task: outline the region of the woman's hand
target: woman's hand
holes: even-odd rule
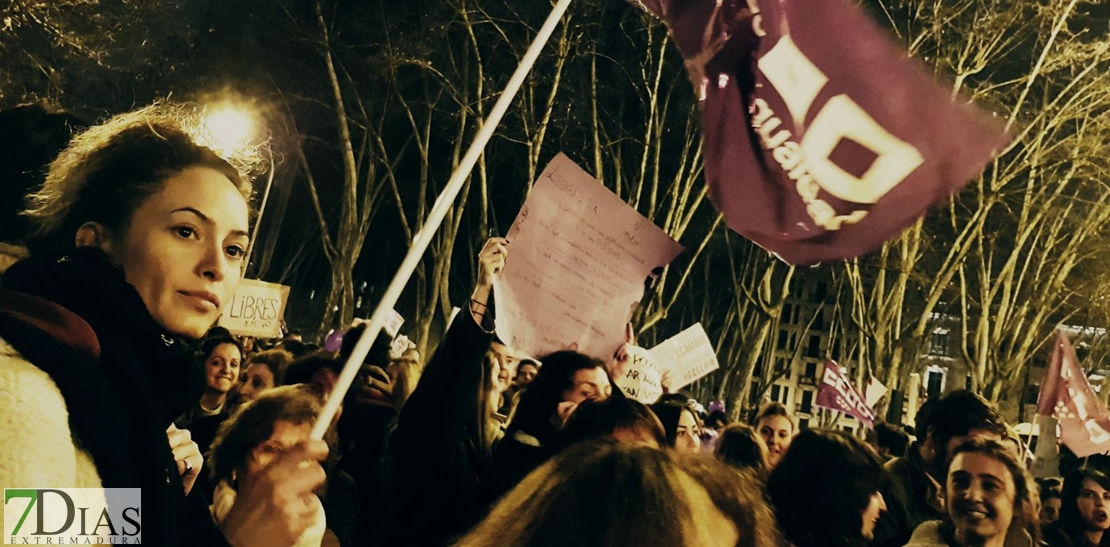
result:
[[[328,447],[323,441],[306,441],[283,453],[263,468],[253,473],[239,473],[236,503],[220,526],[226,538],[233,547],[286,547],[294,545],[305,531],[321,517],[321,502],[314,492],[327,479],[319,462],[328,456]]]
[[[187,430],[179,430],[172,423],[167,431],[168,440],[184,486],[185,495],[189,494],[203,466],[203,457],[197,444],[191,440],[191,433]]]
[[[478,277],[476,285],[471,297],[470,310],[478,324],[482,324],[482,319],[486,312],[489,298],[494,282],[504,269],[508,252],[508,240],[504,238],[490,238],[484,246],[478,257]]]

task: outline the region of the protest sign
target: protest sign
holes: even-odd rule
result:
[[[548,165],[535,184],[507,235],[509,252],[505,268],[496,283],[496,328],[498,337],[512,347],[528,355],[542,355],[576,346],[579,352],[609,360],[624,341],[625,326],[644,294],[645,280],[654,270],[667,266],[684,248],[561,153]]]
[[[675,390],[681,389],[708,374],[720,368],[714,347],[702,325],[697,323],[651,349],[656,362],[669,371],[670,389]]]
[[[825,366],[822,383],[819,389],[815,404],[820,407],[844,413],[856,418],[869,427],[873,425],[875,418],[874,411],[869,407],[864,399],[841,372],[835,362],[829,361]]]
[[[233,334],[243,336],[252,336],[262,338],[275,338],[281,336],[281,324],[290,289],[289,286],[274,284],[252,279],[241,279],[237,290],[218,321],[218,325],[226,328]]]
[[[879,29],[860,8],[845,0],[748,0],[723,3],[670,0],[633,0],[664,19],[683,56],[700,105],[705,151],[705,174],[710,198],[734,230],[791,263],[813,263],[854,257],[872,250],[913,223],[932,205],[947,199],[980,171],[1007,141],[999,121],[952,97],[950,86],[941,86]]]
[[[637,346],[628,346],[626,350],[628,354],[628,358],[616,373],[613,381],[622,392],[629,398],[645,404],[655,403],[663,393],[662,384],[662,373],[652,352]]]

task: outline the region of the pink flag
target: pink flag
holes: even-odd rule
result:
[[[837,364],[831,360],[825,363],[822,383],[819,388],[815,405],[820,407],[844,413],[856,418],[869,427],[871,427],[875,418],[875,413],[860,394],[840,372]]]
[[[1006,142],[999,124],[967,105],[958,103],[856,8],[841,0],[631,0],[664,18],[683,55],[702,106],[706,176],[712,200],[732,229],[791,263],[810,263],[854,257],[874,249],[916,221],[930,207],[961,189]]]
[[[1110,414],[1098,398],[1080,367],[1075,351],[1067,337],[1061,332],[1058,337],[1038,400],[1037,414],[1056,417],[1060,427],[1060,440],[1080,458],[1110,451]]]

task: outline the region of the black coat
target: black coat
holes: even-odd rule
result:
[[[426,367],[415,390],[401,411],[390,445],[391,477],[391,500],[394,504],[384,540],[376,544],[421,547],[435,547],[448,544],[454,538],[464,533],[484,516],[489,503],[490,456],[480,395],[489,376],[482,370],[493,334],[479,327],[465,309],[454,320],[440,345]]]
[[[191,346],[163,331],[148,313],[138,293],[100,251],[79,251],[59,260],[26,260],[10,267],[3,280],[5,294],[0,299],[0,336],[37,367],[51,376],[66,402],[72,434],[92,457],[104,487],[137,487],[142,489],[143,543],[162,546],[227,544],[210,517],[205,498],[195,491],[187,498],[165,433],[173,419],[198,401],[203,388],[203,371],[194,361]],[[76,348],[27,317],[47,316],[58,309],[43,304],[43,300],[59,305],[91,327],[99,348],[99,356]]]

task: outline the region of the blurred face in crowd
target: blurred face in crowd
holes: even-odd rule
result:
[[[514,349],[494,340],[491,344],[491,350],[496,353],[498,361],[503,369],[509,372],[509,378],[515,376],[517,364],[519,360]]]
[[[605,370],[599,367],[580,369],[575,372],[572,378],[573,386],[564,392],[563,398],[565,402],[581,403],[586,400],[602,400],[608,398],[612,393],[612,388]]]
[[[1060,510],[1062,506],[1062,499],[1055,497],[1047,499],[1043,502],[1040,514],[1041,524],[1044,525],[1054,524],[1059,518]]]
[[[768,462],[773,467],[777,464],[790,445],[793,433],[793,424],[787,417],[779,415],[763,417],[757,424],[757,431],[763,439],[768,449]]]
[[[884,499],[881,493],[876,492],[871,495],[868,504],[862,514],[862,523],[861,534],[864,539],[869,540],[874,539],[874,528],[882,513],[886,511],[887,507]]]
[[[274,424],[270,438],[253,449],[250,456],[247,460],[246,467],[247,473],[255,473],[263,469],[273,460],[299,443],[308,440],[311,427],[310,423],[295,424],[286,420],[278,420]]]
[[[238,389],[238,393],[241,401],[245,403],[254,399],[264,391],[274,387],[274,376],[269,366],[263,363],[253,363],[246,368],[242,373],[243,380]]]
[[[950,466],[945,489],[948,513],[955,528],[955,536],[960,545],[979,544],[989,540],[1005,536],[1014,518],[1016,493],[1013,476],[1005,464],[987,455],[975,453],[961,453],[954,458]]]
[[[526,388],[534,379],[539,370],[534,364],[529,363],[519,365],[515,380],[515,384],[518,389]]]
[[[696,417],[688,409],[683,409],[679,416],[676,432],[675,449],[681,453],[698,453],[701,447],[700,432]]]
[[[1095,481],[1090,479],[1085,479],[1077,499],[1077,505],[1087,531],[1104,531],[1110,528],[1110,517],[1107,512],[1110,507],[1110,493]]]
[[[232,182],[213,168],[196,167],[187,169],[168,178],[159,191],[137,206],[124,234],[111,234],[101,229],[98,234],[95,223],[87,223],[78,230],[76,240],[77,247],[100,247],[121,268],[128,283],[135,288],[154,321],[176,335],[199,340],[215,322],[237,288],[248,242],[248,209],[246,201]]]
[[[232,343],[218,345],[209,356],[205,363],[206,379],[207,388],[212,391],[220,393],[227,393],[233,388],[238,380],[242,356],[238,348]]]

